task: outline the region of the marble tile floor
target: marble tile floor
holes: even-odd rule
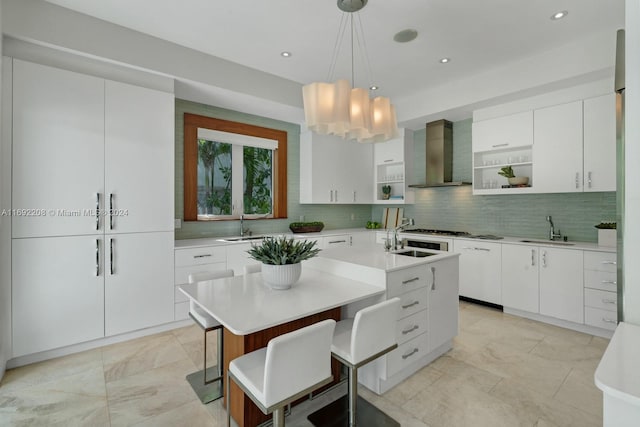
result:
[[[400,422],[403,427],[472,426],[600,426],[602,422],[602,395],[593,382],[593,374],[609,340],[505,314],[496,310],[468,303],[460,302],[460,331],[451,351],[382,396],[378,396],[360,387],[363,396]],[[198,327],[192,326],[100,348],[7,371],[0,385],[0,426],[225,426],[227,416],[219,400],[203,406],[184,379],[186,375],[202,367],[202,333]],[[298,427],[310,426],[305,416],[346,392],[345,385],[296,407],[287,419],[287,426]],[[215,339],[211,339],[208,353],[211,360],[215,360]]]

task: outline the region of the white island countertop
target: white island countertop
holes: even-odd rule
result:
[[[307,266],[304,260],[300,280],[288,290],[273,290],[263,283],[261,272],[228,278],[181,285],[180,290],[216,319],[226,328],[235,335],[246,335],[291,321],[355,302],[367,298],[383,294],[385,290],[384,286],[352,280],[327,273]]]

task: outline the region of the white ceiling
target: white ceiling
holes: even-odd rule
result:
[[[381,88],[378,93],[393,98],[406,97],[420,91],[469,77],[520,59],[545,52],[603,31],[613,31],[624,26],[624,0],[409,0],[395,1],[372,0],[360,13],[374,80]],[[337,8],[335,0],[179,0],[46,0],[52,3],[147,34],[304,84],[327,79],[328,70],[342,12]],[[417,40],[401,45],[393,41],[393,34],[408,27],[418,30]],[[350,77],[350,57],[347,49],[339,57],[338,70],[334,77]],[[360,86],[368,85],[370,80],[364,78],[364,66],[356,64],[356,83]],[[560,10],[568,10],[569,14],[564,20],[552,21],[549,16]],[[441,57],[451,57],[451,62],[445,65],[438,63]],[[292,52],[291,58],[282,58],[281,51]]]

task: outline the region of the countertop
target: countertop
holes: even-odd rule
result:
[[[493,240],[464,237],[422,234],[412,234],[409,230],[400,232],[403,236],[410,235],[423,238],[428,237],[435,237],[440,239],[461,240],[466,240],[480,242],[491,242],[505,244],[511,244],[535,246],[554,247],[565,249],[596,251],[616,253],[616,247],[601,246],[596,243],[569,241],[570,245],[565,245],[560,242],[553,243],[542,238],[534,238],[510,236],[505,236],[501,239],[497,240]],[[373,229],[355,228],[353,229],[344,229],[324,230],[320,232],[312,233],[295,233],[288,232],[267,234],[275,236],[284,235],[289,237],[306,238],[322,237],[356,233],[374,233],[379,232],[386,233],[385,229]],[[225,236],[207,238],[175,240],[175,249],[203,247],[223,245],[230,245],[251,242],[249,241],[233,242],[221,241]],[[523,242],[522,240],[535,241],[533,242]]]
[[[640,326],[621,322],[617,327],[613,336],[595,372],[595,383],[604,393],[636,406],[640,406]]]
[[[237,335],[246,335],[294,320],[384,293],[386,287],[352,280],[312,268],[303,261],[301,278],[288,290],[274,290],[263,283],[262,274],[258,273],[181,285],[180,290],[221,323],[228,330]]]

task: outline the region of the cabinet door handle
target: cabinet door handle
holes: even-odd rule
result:
[[[547,261],[546,257],[547,253],[548,252],[544,251],[542,253],[542,266],[546,268],[547,266]]]
[[[353,191],[353,202],[356,202],[356,191]]]
[[[602,303],[607,304],[617,304],[617,302],[618,301],[614,300],[603,298],[602,301]]]
[[[114,202],[113,204],[114,197],[113,193],[110,193],[109,200],[110,198],[109,205],[109,223],[111,231],[113,228],[114,230],[113,219],[113,208]]]
[[[114,248],[115,250],[114,244],[114,240],[116,239],[111,238],[110,241],[110,274],[113,275],[115,274],[114,261]]]
[[[490,252],[491,250],[487,248],[475,247],[463,247],[462,249],[468,250],[481,251],[485,251]]]
[[[335,198],[335,202],[338,202],[338,190],[334,190]]]
[[[416,277],[402,281],[402,283],[403,285],[416,281],[420,280],[419,277]]]
[[[194,255],[193,258],[195,259],[199,258],[212,257],[212,254],[203,254],[201,255]]]
[[[333,190],[330,190],[330,202],[333,202]]]
[[[617,262],[615,261],[602,261],[601,264],[606,265],[617,265]]]
[[[386,159],[382,162],[386,163],[393,162],[393,159]]]
[[[588,173],[588,188],[591,188],[592,186],[592,173],[590,170]]]
[[[328,244],[345,243],[346,243],[346,240],[342,239],[344,240],[339,240],[329,241]]]
[[[509,143],[501,143],[503,144],[498,144],[492,145],[493,148],[504,147],[509,146]]]
[[[434,267],[430,267],[432,274],[432,283],[431,290],[436,290],[436,268]]]
[[[402,334],[405,335],[410,333],[420,328],[419,327],[418,325],[413,325],[413,326],[409,328],[402,331]]]
[[[99,230],[100,228],[100,193],[96,193],[96,230]]]
[[[535,266],[535,249],[532,249],[531,252],[531,266]]]
[[[419,301],[416,300],[411,303],[406,305],[402,305],[402,309],[406,309],[419,304]]]
[[[603,284],[608,284],[617,285],[617,281],[613,281],[603,280],[600,282]]]
[[[579,172],[576,172],[575,179],[575,188],[578,189],[579,187],[579,176],[580,176]]]
[[[602,318],[602,321],[606,323],[610,323],[617,324],[617,320],[610,319],[606,318]]]
[[[410,357],[419,351],[419,349],[417,348],[413,348],[411,351],[403,355],[402,354],[402,359],[406,359]]]
[[[100,276],[100,240],[96,238],[96,249],[95,256],[96,254],[95,263],[95,276]]]

